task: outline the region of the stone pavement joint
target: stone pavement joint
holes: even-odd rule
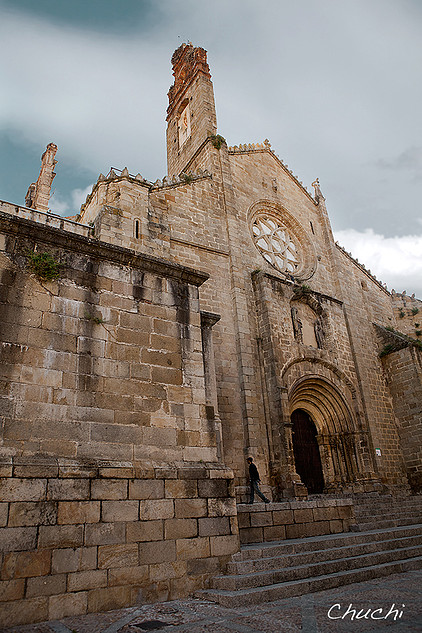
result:
[[[55,632],[53,633],[72,633],[72,631],[63,624],[60,622],[50,622],[49,624],[50,628]]]
[[[308,633],[319,633],[319,630],[315,614],[314,607],[314,598],[312,594],[308,595],[302,596],[302,607],[301,611],[302,617],[302,629]]]
[[[141,633],[143,621],[159,620],[168,622],[168,626],[162,628],[163,633],[317,633],[384,633],[388,630],[392,633],[420,633],[422,629],[422,617],[420,595],[422,571],[412,571],[383,578],[375,583],[373,579],[315,593],[242,607],[226,608],[216,603],[195,599],[176,600],[172,602],[151,604],[108,612],[69,617],[53,621],[2,629],[0,633],[96,633]],[[400,621],[349,620],[330,620],[327,613],[331,605],[339,603],[344,612],[351,602],[356,609],[383,608],[387,611],[393,603],[397,605],[405,604],[404,614]]]
[[[132,621],[137,617],[142,614],[142,609],[138,609],[130,614],[120,619],[116,622],[111,625],[101,633],[117,633],[124,626]]]

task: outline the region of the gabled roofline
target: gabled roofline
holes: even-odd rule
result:
[[[271,148],[270,144],[267,141],[262,144],[254,144],[242,145],[227,148],[230,156],[256,153],[269,153],[283,170],[295,183],[316,207],[318,203],[312,196],[303,184],[293,173],[288,167],[277,155]]]

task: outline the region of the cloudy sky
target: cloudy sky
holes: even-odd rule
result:
[[[0,0],[0,199],[22,204],[29,184],[39,176],[40,156],[49,141],[59,146],[52,210],[64,216],[75,213],[100,172],[106,173],[112,165],[154,180],[165,175],[165,115],[168,89],[172,82],[170,58],[175,48],[187,40],[207,49],[215,91],[219,131],[231,145],[270,140],[273,148],[307,187],[318,176],[326,199],[336,239],[391,288],[422,296],[422,4],[421,0],[212,0],[71,0]]]

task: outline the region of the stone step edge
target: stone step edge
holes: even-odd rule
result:
[[[364,555],[379,554],[390,551],[403,550],[412,547],[417,547],[422,545],[422,532],[419,534],[409,535],[394,539],[367,541],[355,544],[348,544],[333,548],[327,548],[324,549],[284,554],[266,557],[251,558],[228,562],[232,566],[240,566],[249,564],[255,561],[267,561],[268,563],[280,560],[280,563],[283,558],[305,557],[311,555],[326,555],[327,549],[331,552],[337,550],[340,555],[342,550],[348,550],[354,548],[363,548],[369,546],[378,546],[384,544],[390,544],[402,545],[393,550],[389,549],[382,550],[375,552],[370,552],[362,554],[356,554],[356,556]],[[318,562],[330,562],[334,560],[341,560],[354,557],[352,556],[342,556],[341,558],[327,559]],[[410,545],[405,542],[411,539],[417,539],[421,539],[421,543],[414,545]],[[243,574],[240,570],[237,574],[233,572],[220,577],[237,576]],[[286,569],[293,567],[290,563],[282,567]]]
[[[254,572],[234,574],[222,575],[213,578],[212,581],[216,580],[225,579],[229,581],[235,579],[250,579],[273,574],[287,570],[292,571],[302,571],[306,573],[307,569],[311,572],[319,566],[326,564],[335,565],[342,562],[346,563],[351,562],[360,562],[365,559],[369,559],[378,556],[387,556],[398,552],[401,554],[409,553],[413,554],[417,552],[422,557],[422,544],[416,546],[412,546],[398,550],[394,549],[371,553],[320,561],[312,563],[298,565],[294,565],[268,570],[261,570]],[[345,571],[363,569],[358,564]],[[400,560],[408,560],[418,557],[410,555],[411,556],[405,556]],[[385,562],[396,562],[393,560]],[[385,563],[375,563],[380,565]]]
[[[252,588],[233,590],[211,589],[206,589],[195,593],[195,597],[205,598],[214,601],[210,596],[215,595],[218,603],[218,597],[240,598],[263,593],[269,590],[274,591],[278,589],[282,590],[284,588],[307,585],[314,583],[320,583],[325,580],[341,579],[368,572],[372,572],[370,577],[377,577],[388,574],[381,574],[374,576],[374,571],[385,571],[391,568],[395,568],[412,563],[422,566],[422,556],[418,557],[394,561],[387,563],[383,563],[379,565],[332,573],[314,577],[310,577],[298,580],[284,582]],[[400,569],[396,571],[400,574]]]
[[[412,523],[406,522],[405,524],[401,524],[401,521],[392,519],[394,520],[388,520],[376,522],[360,522],[353,526],[353,531],[362,533],[366,532],[379,530],[384,529],[386,530],[398,527],[411,527],[414,525],[419,525],[419,523]],[[374,527],[378,525],[380,527]]]
[[[326,544],[326,547],[335,547],[343,539],[348,546],[353,542],[357,544],[360,542],[371,542],[364,538],[378,535],[382,538],[375,538],[373,542],[381,541],[385,533],[390,537],[384,540],[394,540],[395,536],[407,530],[413,534],[418,533],[422,530],[422,523],[405,526],[399,526],[391,528],[384,528],[380,530],[371,530],[356,532],[346,532],[342,533],[292,539],[286,539],[279,541],[270,541],[247,544],[242,545],[239,553],[232,556],[232,561],[248,560],[254,558],[248,554],[257,552],[261,553],[255,558],[266,558],[273,555],[265,556],[266,550],[278,548],[287,549],[299,546],[300,550],[291,553],[297,553],[305,551],[316,551],[312,549],[302,549],[309,545],[322,543]],[[244,553],[249,555],[244,558],[241,556]]]

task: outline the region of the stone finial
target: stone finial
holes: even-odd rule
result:
[[[48,207],[51,191],[52,182],[56,174],[54,168],[57,163],[55,159],[55,155],[57,151],[57,146],[53,143],[49,143],[41,158],[41,167],[39,176],[36,182],[31,184],[25,197],[25,203],[27,207],[39,210],[45,212],[49,211]]]
[[[127,167],[126,167],[122,170],[121,175],[121,177],[129,177],[129,172]]]
[[[318,204],[321,199],[324,200],[326,200],[325,199],[321,191],[320,186],[319,180],[317,177],[316,179],[312,184],[313,188],[314,186],[315,194],[315,199]]]
[[[264,142],[265,147],[269,149],[271,148],[271,144],[268,139],[265,139]]]

